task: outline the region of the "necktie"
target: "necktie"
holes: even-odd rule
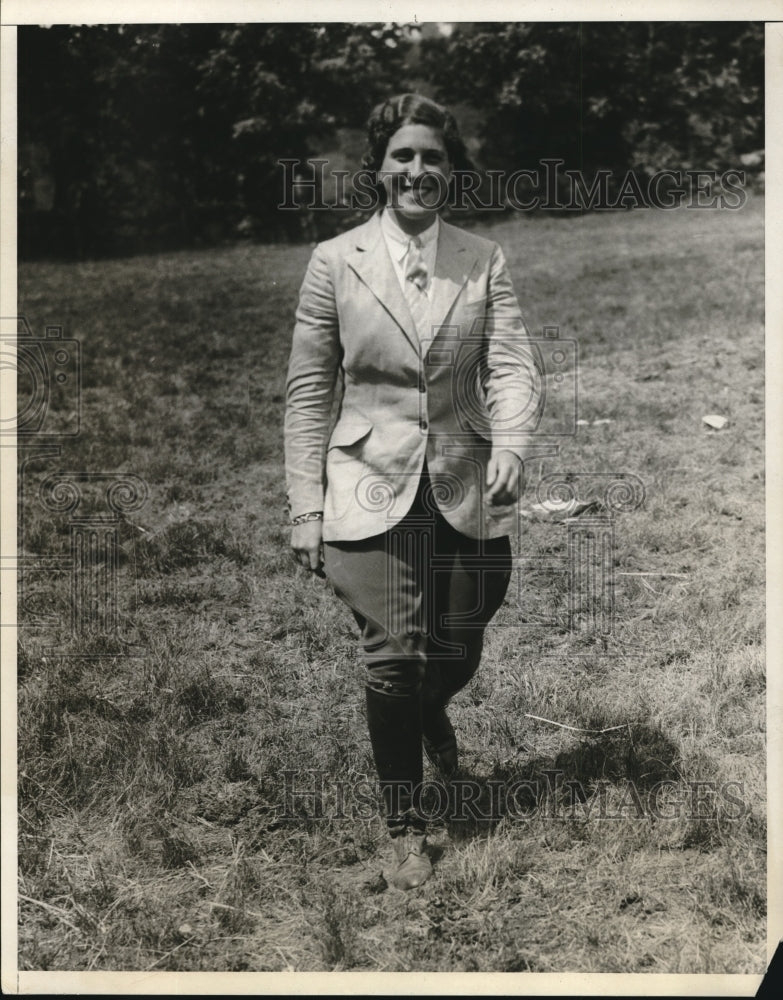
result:
[[[420,339],[429,336],[430,305],[425,290],[428,276],[421,252],[421,240],[417,237],[413,237],[408,244],[405,268],[405,293],[415,326]]]

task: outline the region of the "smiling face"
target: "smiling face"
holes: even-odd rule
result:
[[[432,222],[439,208],[445,203],[451,171],[449,156],[440,131],[429,126],[418,124],[405,124],[389,140],[379,173],[379,178],[386,192],[387,205],[402,229],[412,234],[427,228]]]

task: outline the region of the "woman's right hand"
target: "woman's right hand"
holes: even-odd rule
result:
[[[322,520],[312,520],[293,526],[291,536],[291,545],[296,561],[303,567],[320,577],[324,577],[322,549]]]

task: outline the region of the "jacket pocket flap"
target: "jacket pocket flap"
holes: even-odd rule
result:
[[[339,420],[333,431],[329,441],[328,448],[349,446],[357,442],[371,431],[373,426],[371,422],[365,418],[353,416],[352,417]]]

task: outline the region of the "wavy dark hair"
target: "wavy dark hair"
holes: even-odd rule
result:
[[[475,166],[469,157],[454,116],[445,108],[430,99],[416,93],[404,93],[390,98],[379,104],[372,110],[367,123],[367,148],[362,160],[362,168],[374,173],[380,170],[390,138],[404,125],[413,124],[425,125],[438,130],[442,136],[454,172],[475,170]],[[379,185],[379,190],[383,195],[383,190]]]

